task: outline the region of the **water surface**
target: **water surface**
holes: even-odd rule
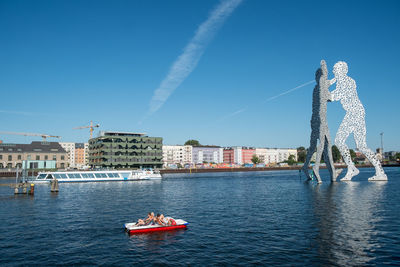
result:
[[[329,265],[346,266],[400,264],[400,194],[400,168],[386,168],[389,182],[368,182],[367,178],[373,175],[373,169],[363,169],[353,182],[331,184],[328,180],[326,169],[322,171],[324,184],[305,183],[297,171],[284,171],[232,173],[170,175],[161,181],[60,184],[59,194],[50,193],[50,185],[36,185],[35,196],[14,196],[12,188],[0,187],[0,252],[0,265],[132,265],[136,264],[235,265],[263,264],[268,265]],[[160,212],[166,215],[187,220],[190,224],[187,230],[145,234],[128,236],[123,229],[123,224],[145,216],[148,211]],[[0,183],[14,181],[2,179]]]

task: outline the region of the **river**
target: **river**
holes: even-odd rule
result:
[[[400,168],[385,168],[389,182],[368,182],[367,178],[373,175],[373,169],[366,168],[351,182],[329,183],[327,170],[320,170],[325,183],[318,185],[314,182],[306,183],[297,171],[284,171],[229,173],[217,173],[166,175],[162,181],[85,183],[60,184],[60,193],[50,193],[50,185],[36,185],[35,196],[20,195],[14,196],[11,187],[0,187],[0,238],[0,266],[39,265],[112,265],[116,266],[137,265],[249,265],[253,264],[298,266],[321,265],[351,266],[393,264],[400,265]],[[128,236],[123,230],[123,224],[146,216],[149,211],[183,219],[190,223],[186,230]],[[0,183],[12,183],[13,179],[0,179]]]

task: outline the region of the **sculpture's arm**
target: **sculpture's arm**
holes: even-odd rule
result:
[[[341,98],[341,92],[340,87],[336,86],[336,89],[330,92],[330,97],[328,99],[329,102],[336,101],[340,100]],[[334,79],[330,81],[331,83],[331,84],[335,82],[337,80],[335,79]]]
[[[334,79],[329,80],[330,84],[330,86],[336,82],[336,78],[332,78]]]

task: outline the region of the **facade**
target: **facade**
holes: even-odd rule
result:
[[[47,168],[58,168],[65,169],[68,165],[68,157],[67,153],[58,142],[45,142],[35,141],[30,144],[20,144],[0,143],[0,168],[22,168],[24,161],[28,161],[28,168],[39,168],[43,167],[43,169]]]
[[[193,146],[192,151],[192,159],[194,164],[205,163],[223,163],[223,148],[222,148],[218,146]]]
[[[150,137],[142,133],[120,132],[102,131],[98,137],[89,140],[89,165],[92,167],[101,167],[123,169],[154,168],[162,168],[163,163],[162,158],[162,137]]]
[[[81,168],[88,165],[88,143],[81,143],[67,142],[63,142],[59,144],[67,151],[68,155],[68,166],[72,168]]]
[[[256,150],[253,148],[242,147],[238,146],[238,147],[225,148],[224,151],[224,163],[241,165],[243,164],[252,163],[252,158],[255,153],[256,155]]]
[[[297,160],[297,149],[274,148],[262,148],[258,149],[257,147],[256,152],[256,153],[261,160],[261,155],[265,161],[261,161],[266,164],[271,164],[283,162],[287,160],[289,160],[288,159],[290,155],[294,155],[295,159],[296,162]]]
[[[267,158],[267,149],[265,148],[256,148],[255,151],[255,153],[259,159],[261,163],[262,163],[266,164]]]
[[[191,164],[192,162],[192,146],[188,145],[164,145],[162,146],[163,158],[163,163],[165,167],[172,164],[181,164],[182,166],[185,164]]]

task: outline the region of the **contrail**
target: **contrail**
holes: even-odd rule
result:
[[[262,102],[264,103],[268,102],[279,97],[294,91],[305,86],[315,82],[315,80],[310,80],[312,81],[309,81],[305,83],[293,88],[282,93],[275,96],[269,98]]]
[[[262,102],[263,104],[267,102],[272,100],[289,93],[294,91],[305,86],[315,82],[316,81],[312,80],[305,83],[291,89],[277,95],[271,97],[267,99]],[[248,107],[244,107],[244,108],[238,110],[232,113],[226,115],[222,117],[217,121],[220,122],[234,116],[247,110]]]
[[[218,120],[219,122],[234,116],[243,112],[247,110],[247,107],[245,107],[243,108],[238,110],[232,113],[226,115],[222,117]]]
[[[235,9],[243,0],[227,0],[221,2],[209,15],[206,21],[203,22],[197,29],[194,35],[184,49],[182,54],[177,58],[170,68],[167,75],[155,91],[150,102],[150,106],[149,111],[146,117],[150,116],[161,108],[168,98],[196,67],[207,46],[220,27],[222,26],[224,22],[232,13]]]

